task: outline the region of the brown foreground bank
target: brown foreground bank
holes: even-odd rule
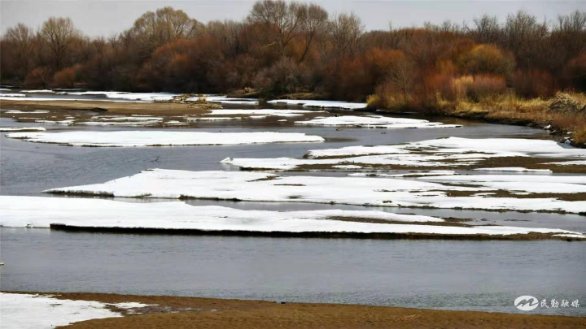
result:
[[[331,328],[416,328],[420,329],[433,328],[528,328],[532,329],[557,328],[585,328],[586,318],[576,317],[458,311],[447,311],[371,306],[326,304],[278,303],[273,302],[184,297],[156,296],[140,296],[90,293],[64,293],[54,295],[58,298],[101,301],[106,303],[137,302],[152,305],[132,311],[139,314],[129,314],[121,318],[98,319],[75,323],[65,328],[203,328],[207,329],[216,328]]]

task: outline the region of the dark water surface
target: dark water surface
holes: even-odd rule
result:
[[[67,233],[42,229],[5,229],[0,229],[2,244],[1,256],[6,265],[0,268],[2,289],[30,291],[80,291],[193,296],[315,302],[352,303],[430,308],[463,309],[506,312],[516,312],[512,302],[519,295],[532,295],[538,298],[576,300],[586,303],[586,244],[557,241],[437,241],[326,239],[212,237]],[[574,315],[586,315],[586,307],[574,308],[570,307],[556,310],[539,308],[533,312]]]

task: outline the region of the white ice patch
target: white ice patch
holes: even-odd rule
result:
[[[298,110],[260,109],[217,109],[212,111],[207,115],[218,116],[230,116],[239,115],[260,116],[258,115],[265,116],[290,117],[295,117],[302,116],[309,113],[312,113],[312,111],[302,110]]]
[[[86,95],[95,96],[103,96],[109,99],[129,101],[142,101],[146,102],[163,101],[168,101],[172,100],[174,96],[179,96],[179,94],[163,93],[139,93],[129,92],[107,91],[88,91],[84,92],[63,92],[59,94],[78,96]]]
[[[473,139],[455,137],[444,138],[396,145],[370,146],[353,146],[335,149],[325,149],[309,151],[307,155],[312,158],[354,156],[359,155],[409,153],[419,151],[447,157],[451,157],[456,154],[462,156],[467,154],[471,157],[479,157],[483,158],[496,157],[525,157],[529,156],[542,157],[559,157],[586,158],[586,149],[582,149],[576,148],[552,141],[544,140],[522,139],[495,138]]]
[[[363,109],[367,107],[367,103],[358,103],[338,101],[311,100],[301,100],[281,99],[268,101],[267,103],[275,105],[286,106],[301,106],[306,108],[341,109],[350,110]]]
[[[474,185],[495,190],[503,190],[515,193],[586,193],[586,176],[565,175],[561,176],[541,175],[459,175],[427,176],[418,179],[431,182],[448,183],[452,184],[456,183],[468,186]]]
[[[450,235],[454,234],[467,235],[487,234],[492,235],[526,234],[531,232],[564,234],[570,237],[583,237],[581,233],[557,229],[512,227],[502,226],[479,226],[467,227],[426,225],[409,223],[444,222],[440,218],[418,215],[397,214],[380,211],[348,210],[277,211],[255,210],[244,210],[215,206],[191,206],[179,201],[169,202],[131,203],[109,200],[81,198],[60,198],[13,196],[0,196],[0,208],[4,210],[0,225],[12,227],[48,227],[53,222],[72,226],[110,228],[148,228],[171,229],[192,229],[212,231],[283,232],[345,232],[368,233],[412,233]],[[386,221],[390,223],[369,223],[368,219]]]
[[[473,193],[492,191],[490,187],[477,187],[455,186],[413,179],[393,178],[301,176],[276,176],[270,173],[230,171],[189,171],[154,169],[104,183],[51,189],[46,191],[70,194],[83,194],[110,195],[119,197],[176,198],[187,197],[199,199],[211,199],[268,202],[299,202],[377,206],[441,208],[559,212],[576,213],[586,212],[586,201],[565,201],[554,198],[530,198],[496,197],[475,195],[464,197],[448,197],[448,191],[463,191]],[[566,187],[570,184],[559,183]],[[555,186],[550,181],[549,186]],[[556,189],[562,185],[555,185]]]
[[[305,121],[297,121],[294,123],[299,125],[318,126],[345,127],[383,128],[388,129],[427,128],[452,128],[461,127],[461,125],[444,124],[439,122],[431,122],[427,120],[417,119],[397,118],[374,115],[356,116],[346,115],[344,116],[318,117]]]
[[[530,169],[522,167],[492,167],[490,168],[477,168],[473,170],[477,171],[496,172],[518,172],[537,173],[542,173],[549,174],[553,172],[549,169]]]
[[[586,149],[580,149],[552,141],[546,140],[529,139],[495,138],[472,139],[456,137],[449,137],[449,138],[430,140],[414,143],[414,147],[438,149],[444,152],[484,152],[494,154],[504,154],[524,156],[530,155],[537,157],[575,157],[586,158]]]
[[[127,304],[129,303],[114,304],[109,304],[95,301],[75,300],[71,300],[54,298],[50,295],[11,293],[0,292],[0,323],[3,329],[37,329],[54,328],[58,326],[63,326],[77,322],[93,319],[110,318],[123,316],[119,313],[108,310],[107,306],[112,306],[122,308],[136,308],[148,306],[148,305],[137,303]]]
[[[30,111],[14,110],[9,110],[4,112],[6,114],[45,114],[50,112],[47,110],[34,110]]]
[[[74,131],[26,133],[9,133],[5,135],[10,138],[23,139],[31,142],[60,144],[76,146],[131,147],[154,146],[188,146],[211,145],[228,145],[274,143],[321,142],[325,141],[322,137],[297,133],[258,132],[234,133],[195,132],[187,131],[152,131],[138,130],[136,131]]]
[[[556,162],[550,162],[545,164],[559,165],[563,166],[568,165],[578,165],[583,166],[581,165],[586,165],[586,160],[576,160],[572,161],[568,161]]]
[[[201,116],[203,117],[186,117],[186,121],[189,122],[208,121],[225,121],[238,120],[242,120],[242,117],[207,117]]]
[[[0,132],[13,132],[40,131],[45,131],[47,130],[43,127],[0,127]]]
[[[67,119],[65,120],[35,120],[35,123],[37,123],[52,124],[57,125],[71,125],[76,121],[72,119]]]
[[[79,124],[83,125],[96,126],[145,126],[156,125],[162,123],[163,119],[162,117],[144,116],[94,116],[89,119],[94,121],[79,122]]]
[[[54,93],[54,91],[49,89],[36,89],[32,90],[21,90],[22,93],[41,93],[50,94]]]
[[[236,105],[251,106],[255,106],[259,105],[259,100],[252,98],[234,98],[221,95],[204,95],[201,97],[192,97],[188,98],[187,101],[198,101],[202,98],[207,102],[213,103],[217,103],[225,105]]]

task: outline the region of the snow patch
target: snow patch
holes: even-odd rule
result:
[[[133,308],[138,308],[148,306],[140,303],[132,303],[110,304],[94,301],[76,300],[58,299],[49,295],[10,293],[0,292],[0,322],[3,329],[35,329],[54,328],[58,326],[63,326],[77,322],[93,319],[109,318],[122,316],[121,314],[110,310],[106,306],[112,306],[124,309]]]

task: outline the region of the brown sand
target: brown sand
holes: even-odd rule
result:
[[[556,328],[586,328],[586,317],[575,317],[457,311],[446,311],[355,305],[279,303],[260,301],[252,301],[183,297],[151,296],[137,296],[85,293],[67,293],[55,295],[59,298],[70,299],[94,300],[111,303],[126,302],[138,302],[157,305],[137,310],[144,314],[128,315],[122,318],[97,319],[76,323],[66,328],[207,328],[288,328],[416,328],[420,329],[433,328],[524,328],[533,329]]]
[[[35,109],[58,110],[80,110],[103,111],[112,114],[122,114],[126,115],[135,114],[168,115],[201,114],[207,112],[209,109],[220,108],[219,104],[199,104],[191,103],[187,104],[167,102],[156,102],[152,103],[144,102],[122,102],[82,100],[73,101],[69,100],[36,101],[18,100],[2,100],[0,103],[0,108],[7,108],[35,110]]]

